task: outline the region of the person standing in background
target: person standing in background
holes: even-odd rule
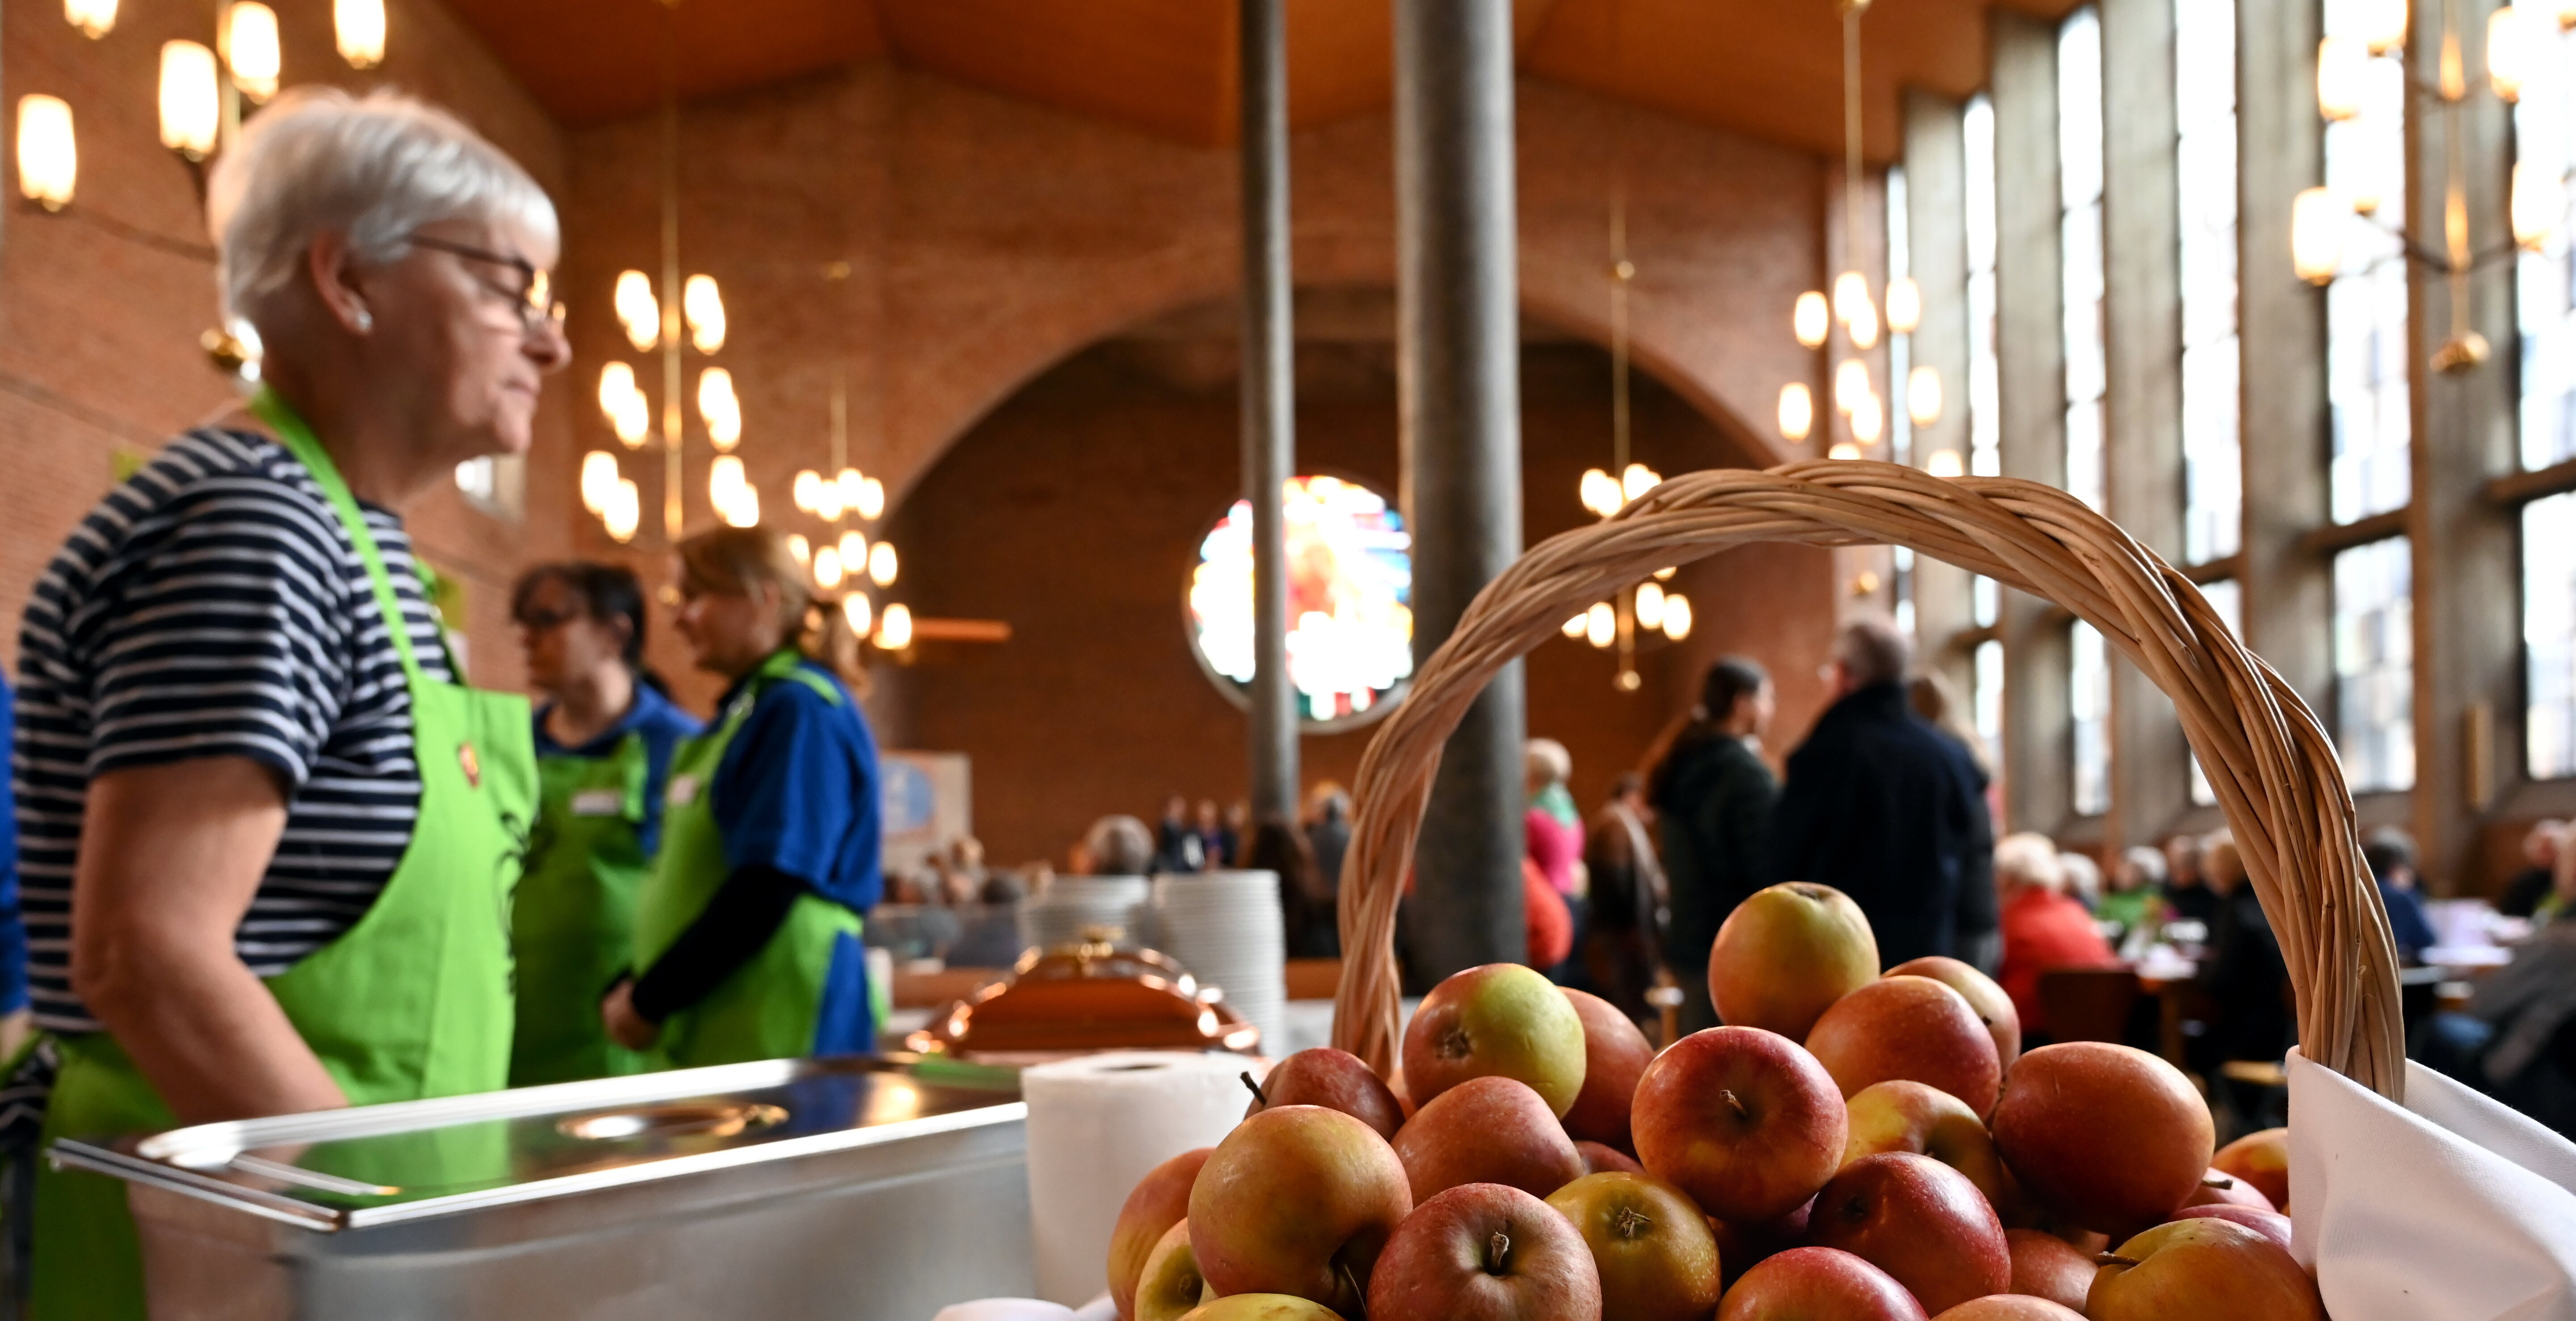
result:
[[[1768,837],[1778,794],[1777,783],[1759,751],[1775,709],[1773,686],[1760,664],[1731,655],[1714,662],[1703,678],[1699,701],[1661,754],[1650,753],[1645,797],[1656,813],[1657,837],[1668,894],[1663,950],[1665,962],[1684,995],[1679,1027],[1685,1033],[1719,1025],[1708,986],[1707,962],[1718,928],[1738,903],[1768,883]]]
[[[1146,865],[1136,868],[1133,874],[1162,873],[1195,873],[1207,869],[1208,857],[1204,843],[1192,824],[1187,799],[1177,794],[1169,798],[1152,841],[1152,857]],[[1073,870],[1078,874],[1084,873],[1087,867],[1078,865]]]
[[[2379,827],[2364,835],[2362,852],[2374,878],[2388,917],[2393,941],[2403,963],[2420,963],[2422,951],[2438,942],[2422,900],[2414,838],[2396,827]]]
[[[1526,742],[1524,756],[1526,806],[1524,814],[1525,857],[1536,866],[1564,907],[1572,928],[1567,955],[1580,946],[1587,924],[1583,868],[1584,828],[1567,784],[1572,771],[1570,755],[1560,742],[1539,737]],[[1555,980],[1582,983],[1581,970],[1564,958],[1548,969]]]
[[[2002,817],[2002,803],[1986,742],[1968,718],[1966,708],[1945,676],[1935,668],[1917,669],[1907,682],[1909,705],[1964,758],[1985,809],[1977,818],[1961,888],[1960,945],[1956,956],[1991,975],[1999,970],[2001,960],[2000,895],[1994,871],[1994,822]]]
[[[1205,799],[1198,804],[1196,834],[1202,851],[1202,864],[1199,870],[1213,871],[1234,867],[1240,839],[1228,826],[1214,799]]]
[[[1912,711],[1904,686],[1911,646],[1890,624],[1864,618],[1842,628],[1828,672],[1835,700],[1788,762],[1786,782],[1774,815],[1773,860],[1777,879],[1825,884],[1846,893],[1870,919],[1884,965],[1923,956],[1973,953],[1994,928],[1995,896],[1977,893],[1977,879],[1991,877],[1991,860],[1976,855],[1991,827],[1967,757]]]
[[[0,1062],[13,1057],[32,1031],[28,977],[28,953],[17,879],[17,836],[11,776],[0,776]],[[0,678],[0,737],[13,737],[12,690],[4,678]]]
[[[1317,785],[1309,796],[1309,820],[1306,826],[1306,838],[1318,872],[1327,890],[1337,898],[1343,861],[1350,842],[1350,797],[1337,783],[1327,781]]]
[[[515,961],[516,1017],[510,1078],[512,1087],[638,1073],[646,1061],[609,1039],[598,1015],[598,997],[630,963],[636,896],[658,844],[668,772],[679,742],[700,732],[700,722],[675,705],[643,665],[646,620],[643,589],[633,573],[622,566],[576,562],[540,566],[521,577],[512,593],[511,616],[519,631],[530,686],[549,699],[533,716],[540,794],[524,874],[513,895],[511,933]]]
[[[1634,1019],[1652,1015],[1645,994],[1654,985],[1661,939],[1666,882],[1651,839],[1642,775],[1626,771],[1614,781],[1611,796],[1588,826],[1584,855],[1591,920],[1579,952],[1594,991]]]
[[[1273,872],[1277,879],[1286,957],[1294,958],[1334,957],[1338,950],[1337,914],[1317,871],[1303,831],[1291,823],[1266,820],[1253,830],[1242,865],[1248,870]]]

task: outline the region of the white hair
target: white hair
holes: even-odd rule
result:
[[[359,99],[337,89],[308,84],[285,91],[244,126],[237,141],[217,159],[208,187],[208,228],[220,252],[219,279],[225,317],[256,321],[260,305],[291,282],[318,232],[345,233],[359,261],[380,264],[402,256],[409,236],[425,225],[455,219],[523,224],[548,249],[560,242],[556,213],[548,196],[520,165],[448,112],[408,95],[379,90]]]
[[[1994,872],[2000,889],[2007,893],[2019,887],[2031,887],[2062,894],[2066,888],[2067,878],[2057,847],[2045,836],[2030,831],[2005,836],[1996,843],[1994,851]]]
[[[1525,774],[1543,786],[1564,784],[1570,777],[1572,768],[1570,754],[1561,742],[1547,738],[1535,738],[1528,741],[1525,747]]]

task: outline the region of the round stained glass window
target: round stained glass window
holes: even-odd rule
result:
[[[1303,721],[1311,726],[1343,726],[1372,720],[1400,696],[1413,671],[1410,540],[1400,515],[1381,494],[1354,482],[1330,476],[1299,476],[1284,484],[1284,527],[1288,580],[1288,670]],[[1252,512],[1249,501],[1238,501],[1203,537],[1188,585],[1187,610],[1194,652],[1221,690],[1240,703],[1254,674]]]

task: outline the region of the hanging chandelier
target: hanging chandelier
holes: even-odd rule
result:
[[[885,494],[882,482],[849,465],[847,431],[847,392],[845,371],[835,368],[830,399],[829,469],[799,471],[790,490],[797,509],[823,525],[815,538],[801,532],[789,536],[789,549],[822,590],[843,590],[842,609],[853,634],[864,639],[873,634],[879,647],[899,651],[911,645],[912,625],[908,608],[896,602],[877,610],[867,588],[890,589],[900,574],[900,557],[892,542],[870,536],[868,528],[884,514]]]
[[[1919,327],[1923,310],[1920,290],[1910,276],[1889,280],[1881,297],[1874,298],[1867,278],[1857,269],[1864,225],[1860,203],[1864,179],[1859,24],[1870,0],[1841,0],[1845,187],[1842,201],[1846,258],[1854,265],[1835,276],[1830,293],[1809,290],[1794,300],[1791,331],[1801,347],[1830,351],[1838,326],[1845,355],[1833,369],[1831,399],[1835,412],[1846,420],[1850,438],[1830,447],[1829,457],[1856,460],[1885,436],[1890,412],[1862,355],[1876,349],[1883,336],[1910,337]],[[1890,386],[1918,428],[1938,422],[1942,406],[1941,380],[1935,368],[1920,364]],[[1808,383],[1796,380],[1781,386],[1775,420],[1784,439],[1801,444],[1814,432],[1819,412]]]

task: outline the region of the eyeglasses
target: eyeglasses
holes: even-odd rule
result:
[[[412,245],[448,253],[466,260],[511,269],[519,274],[517,285],[508,291],[521,317],[524,329],[532,333],[548,325],[559,329],[565,320],[566,306],[552,295],[550,273],[521,258],[425,235],[413,234],[406,239]]]

